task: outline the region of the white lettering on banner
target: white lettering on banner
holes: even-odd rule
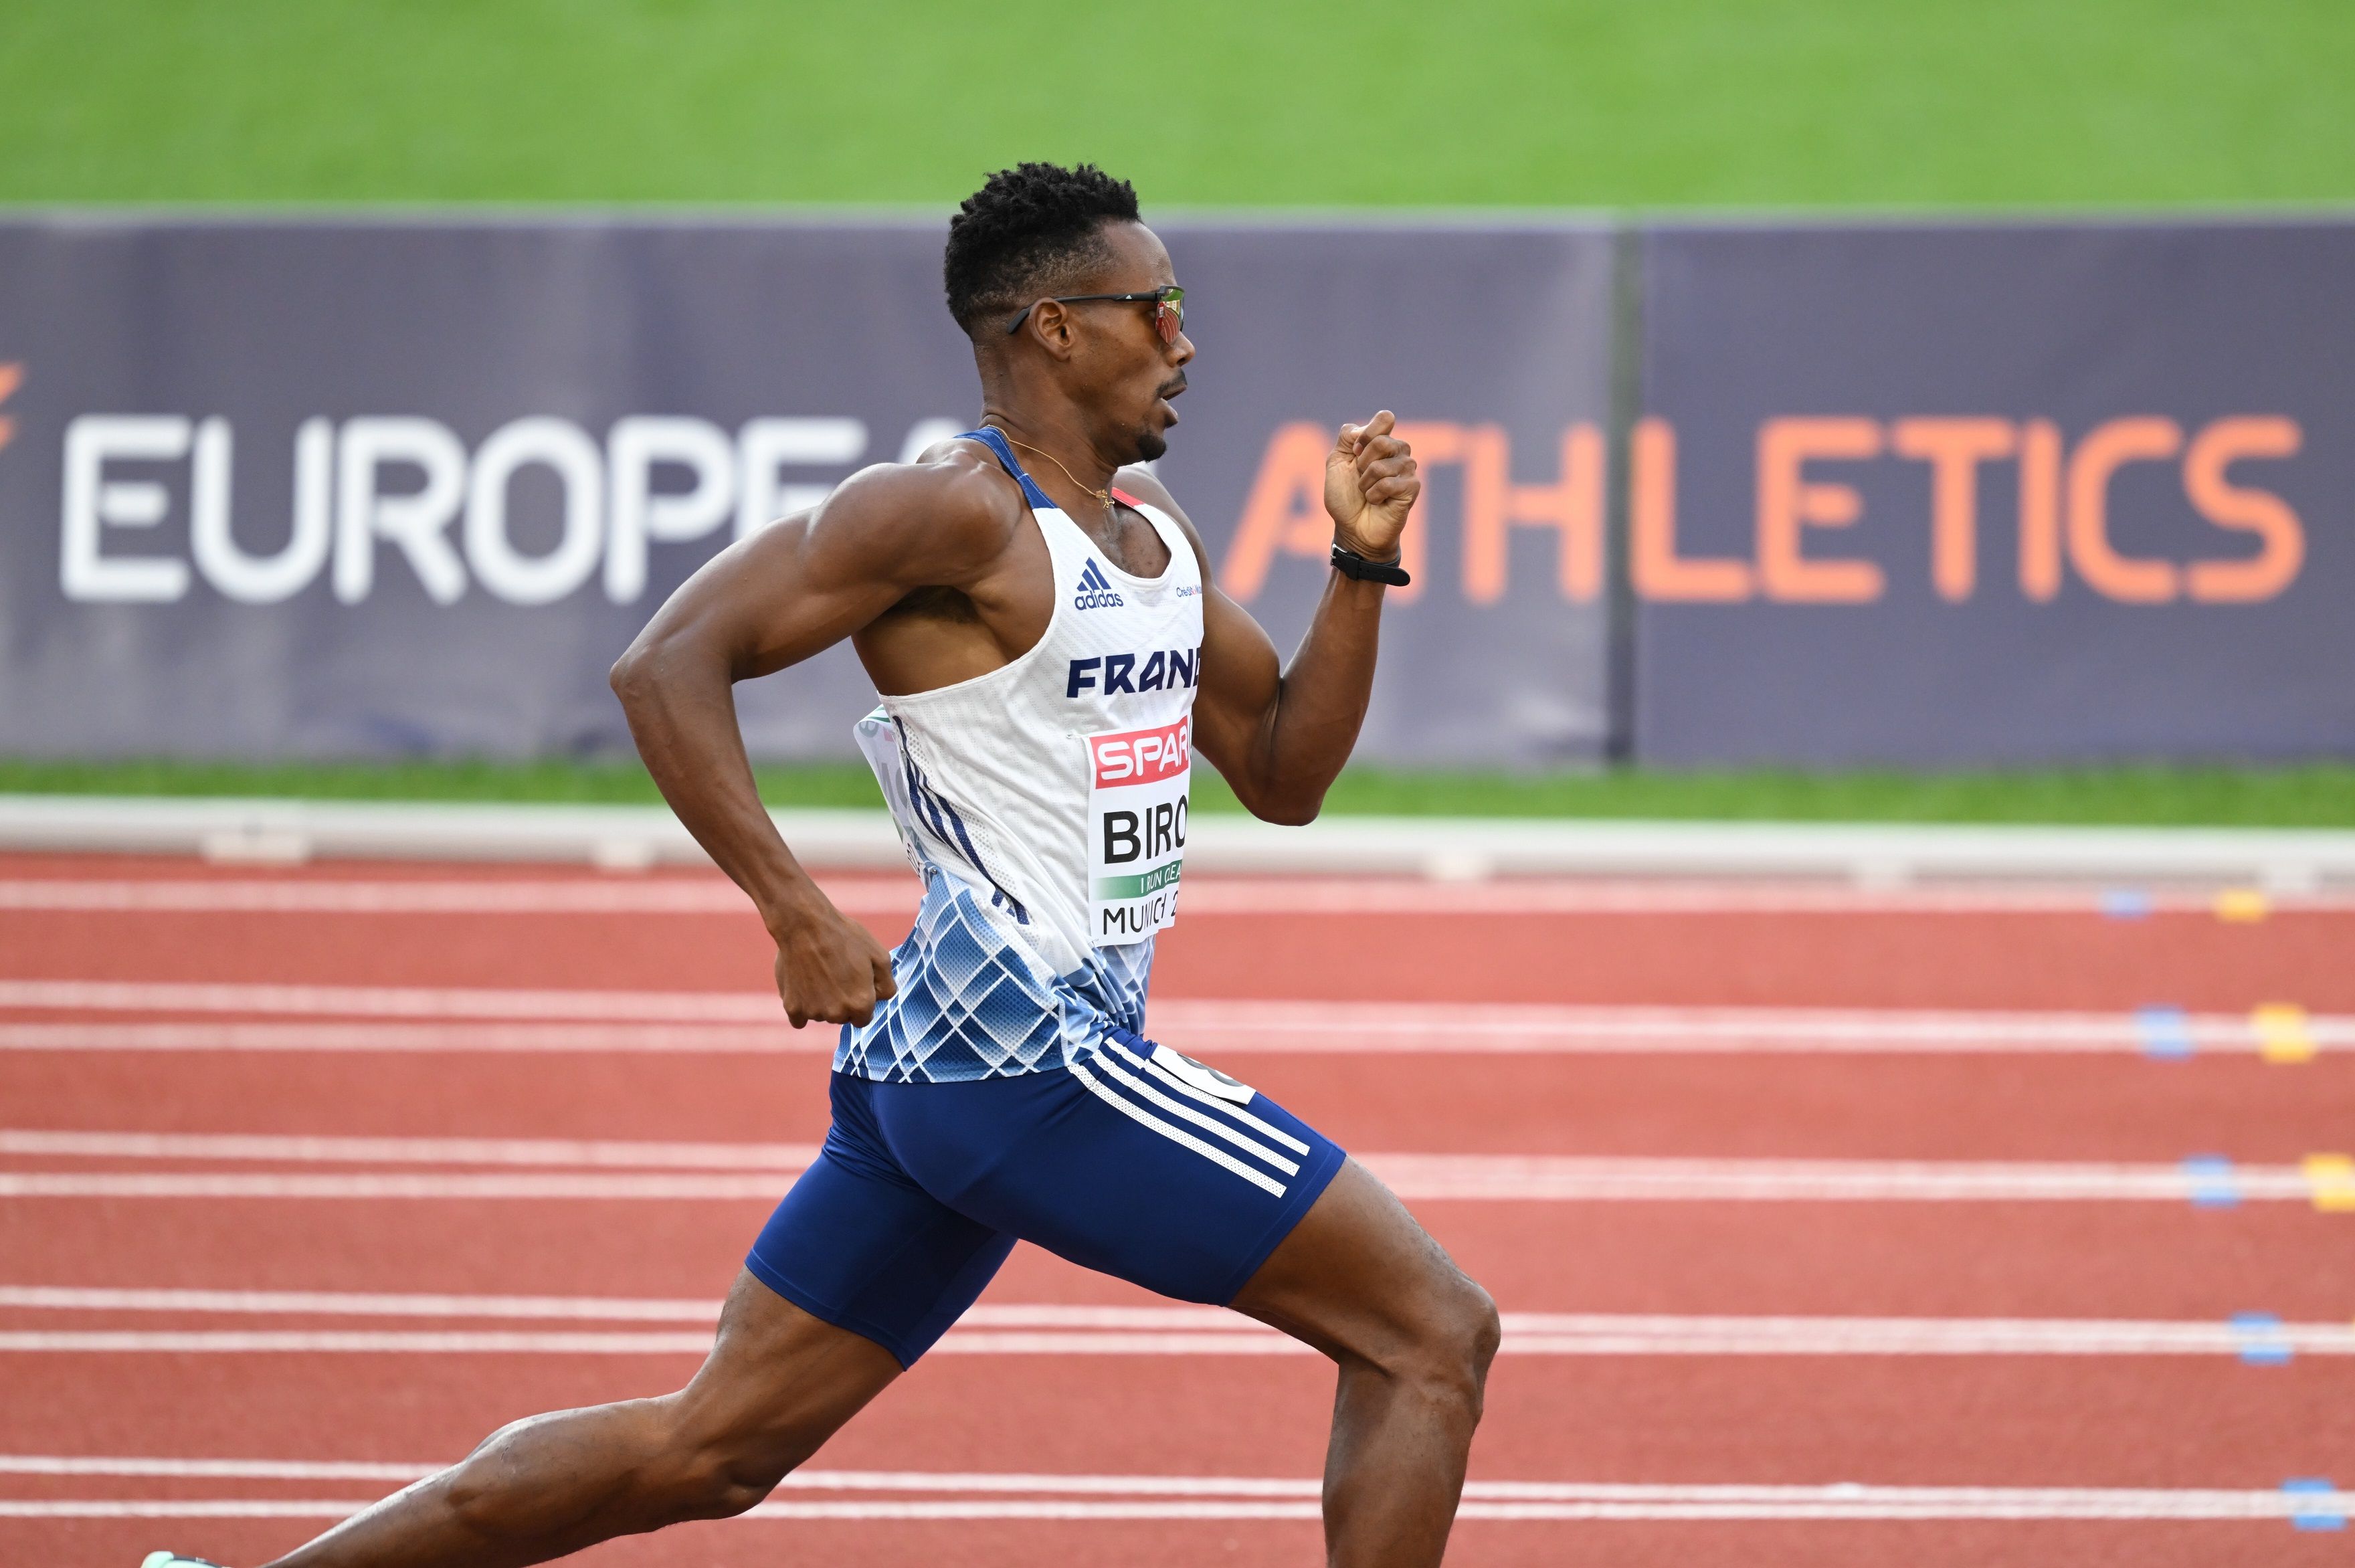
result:
[[[169,512],[169,491],[153,481],[107,480],[104,470],[111,461],[173,461],[186,455],[190,441],[190,421],[177,416],[128,415],[83,415],[69,423],[65,435],[59,582],[69,600],[94,603],[168,603],[186,593],[190,573],[184,560],[160,558],[109,558],[103,553],[101,531],[104,527],[149,528],[160,523]]]
[[[857,463],[867,450],[868,431],[863,421],[846,417],[761,418],[746,422],[740,433],[741,481],[736,538],[745,538],[783,516],[821,503],[834,487],[832,484],[782,484],[777,470],[785,465],[840,465]]]
[[[198,579],[232,602],[265,605],[294,598],[326,571],[336,601],[357,605],[375,592],[381,545],[390,544],[436,604],[458,603],[473,580],[506,603],[545,605],[575,592],[602,568],[604,592],[614,603],[636,603],[649,589],[652,544],[688,543],[715,533],[733,514],[737,537],[825,500],[833,483],[782,483],[781,471],[795,466],[840,467],[860,461],[869,444],[867,424],[850,417],[758,418],[732,435],[709,421],[686,416],[631,415],[614,422],[604,447],[575,422],[545,415],[517,419],[492,433],[473,454],[445,423],[420,416],[309,417],[294,432],[291,527],[282,548],[256,555],[239,542],[235,524],[235,434],[227,418],[86,413],[69,421],[65,432],[59,571],[65,597],[79,603],[177,602]],[[561,490],[560,533],[553,548],[537,555],[518,548],[510,530],[511,488],[520,471],[546,467]],[[133,555],[106,529],[157,527],[171,517],[173,491],[161,478],[109,478],[111,464],[178,463],[189,494],[186,552],[176,555],[160,537]],[[954,419],[917,421],[900,447],[905,462],[964,428]],[[688,478],[680,489],[666,468]]]
[[[1090,924],[1093,946],[1114,946],[1139,942],[1174,923],[1186,836],[1190,770],[1190,719],[1181,719],[1165,727],[1084,737],[1091,778],[1089,825]]]
[[[467,558],[485,588],[507,603],[528,605],[552,603],[577,589],[595,569],[602,548],[603,464],[595,444],[578,426],[560,419],[535,417],[515,421],[493,433],[475,454],[468,493],[464,535]],[[554,549],[534,557],[517,549],[506,529],[509,483],[519,468],[532,464],[545,465],[558,475],[563,493],[561,535]]]
[[[225,597],[242,603],[271,603],[289,598],[313,581],[325,564],[333,539],[331,504],[334,424],[322,417],[304,421],[295,438],[293,526],[286,545],[273,555],[250,556],[235,541],[232,520],[232,432],[228,421],[215,416],[200,422],[195,433],[190,512],[191,552],[199,575]]]
[[[454,603],[465,592],[466,572],[445,533],[465,496],[467,459],[464,448],[449,428],[431,420],[410,417],[363,417],[346,421],[339,435],[336,542],[333,576],[336,597],[346,604],[366,600],[373,586],[377,539],[389,539],[399,548],[430,596],[439,604]],[[385,495],[377,491],[378,469],[388,463],[414,467],[425,476],[422,487],[411,493]]]
[[[615,422],[608,437],[610,516],[604,570],[604,589],[608,599],[616,603],[633,603],[646,591],[648,541],[680,542],[699,539],[718,528],[736,507],[736,445],[719,426],[696,418],[634,415]],[[653,484],[658,464],[686,469],[693,475],[692,487],[681,492],[656,492]]]

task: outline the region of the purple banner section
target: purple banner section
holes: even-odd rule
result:
[[[939,224],[577,220],[195,222],[75,217],[0,222],[0,754],[287,758],[614,753],[629,746],[604,671],[665,595],[727,540],[808,505],[861,464],[905,460],[978,414],[970,348],[941,304]],[[1408,542],[1419,584],[1395,598],[1362,755],[1391,762],[1532,764],[1597,756],[1606,741],[1603,445],[1610,368],[1613,236],[1572,224],[1487,229],[1182,223],[1166,227],[1199,352],[1162,473],[1203,534],[1218,579],[1290,648],[1327,578],[1320,462],[1337,423],[1392,407],[1426,458],[1429,490]],[[738,693],[755,754],[779,759],[852,757],[849,726],[875,694],[845,647]]]
[[[2311,224],[1653,228],[1642,236],[1642,410],[1630,441],[1628,566],[1637,608],[1633,666],[1636,754],[1655,763],[1975,766],[2147,757],[2288,759],[2355,751],[2355,225]]]

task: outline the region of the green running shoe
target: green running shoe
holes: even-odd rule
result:
[[[187,1556],[166,1551],[158,1551],[147,1555],[140,1568],[220,1568],[220,1566],[207,1560]]]

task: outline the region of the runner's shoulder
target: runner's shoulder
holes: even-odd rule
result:
[[[874,464],[853,475],[836,490],[821,515],[821,521],[855,529],[873,547],[892,549],[921,549],[929,562],[942,567],[986,565],[1000,555],[1028,511],[1018,487],[980,443],[960,439],[935,443],[911,463]]]
[[[1147,465],[1135,464],[1117,470],[1112,481],[1113,487],[1168,514],[1191,530],[1190,523],[1167,487]]]
[[[1197,528],[1167,485],[1146,465],[1132,465],[1117,470],[1112,486],[1126,495],[1153,507],[1171,518],[1191,543],[1207,576],[1209,571],[1207,549]]]

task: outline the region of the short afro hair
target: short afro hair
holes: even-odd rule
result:
[[[1101,231],[1108,223],[1138,220],[1137,197],[1132,186],[1087,163],[1072,168],[1034,162],[994,173],[950,221],[943,272],[949,311],[970,336],[979,336],[981,327],[1065,288],[1110,257]]]

